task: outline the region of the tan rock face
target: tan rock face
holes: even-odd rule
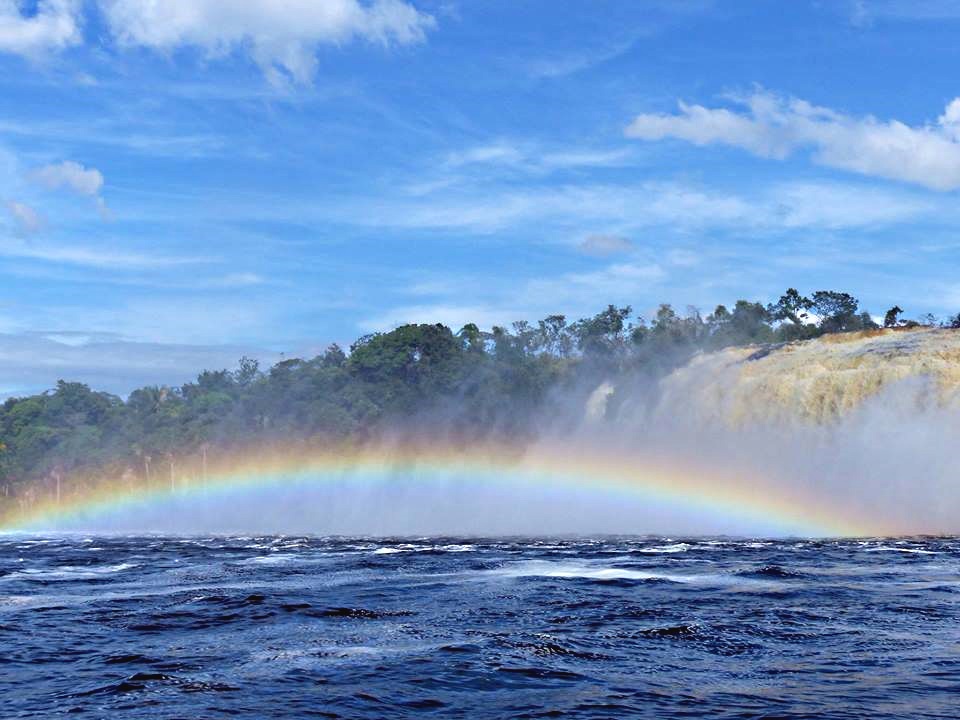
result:
[[[960,405],[960,330],[923,328],[910,330],[889,330],[833,335],[771,348],[735,348],[698,357],[663,381],[662,407],[684,406],[693,417],[705,421],[736,425],[782,421],[820,424],[838,420],[888,389],[904,387],[919,410]]]

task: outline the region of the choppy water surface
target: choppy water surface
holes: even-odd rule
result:
[[[960,716],[960,539],[934,539],[819,542],[635,538],[584,540],[352,540],[281,537],[169,538],[12,536],[0,541],[0,718],[103,717],[200,718],[225,716],[367,718],[400,717],[536,718],[683,717],[947,718]]]

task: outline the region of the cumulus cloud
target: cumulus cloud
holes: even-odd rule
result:
[[[279,82],[287,75],[302,83],[310,82],[316,68],[315,49],[321,43],[342,43],[358,38],[386,45],[392,42],[404,44],[422,41],[426,33],[434,24],[434,19],[401,0],[377,0],[367,3],[356,0],[163,0],[98,0],[112,33],[121,43],[167,50],[183,46],[197,47],[214,55],[227,53],[238,48],[246,49],[271,80]]]
[[[624,131],[628,137],[650,141],[675,138],[701,146],[718,144],[738,147],[760,157],[783,160],[798,150],[810,150],[816,163],[865,175],[909,182],[940,191],[960,189],[960,98],[953,100],[935,123],[911,126],[897,120],[881,121],[871,116],[855,117],[797,99],[782,98],[767,92],[759,91],[747,97],[735,99],[742,109],[712,108],[680,102],[677,114],[640,114]]]
[[[583,239],[578,245],[579,250],[586,254],[598,256],[606,256],[628,252],[633,249],[633,243],[628,239],[624,237],[613,235],[594,234]]]
[[[23,203],[11,200],[5,203],[8,212],[15,222],[19,234],[24,235],[32,234],[40,230],[43,225],[43,221],[38,212],[33,208]]]
[[[27,15],[23,2],[16,0],[0,0],[0,51],[35,59],[48,52],[61,50],[69,46],[77,44],[82,40],[80,26],[80,4],[78,0],[38,0],[34,14]]]

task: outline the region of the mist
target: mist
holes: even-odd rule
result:
[[[562,448],[570,457],[603,458],[622,466],[680,468],[723,491],[724,478],[734,478],[759,506],[787,498],[815,498],[838,518],[874,534],[936,534],[960,531],[960,502],[953,453],[960,428],[952,354],[959,344],[953,332],[921,331],[894,335],[855,335],[764,349],[740,348],[702,354],[664,377],[599,371],[581,374],[575,382],[553,389],[546,404],[521,416],[501,417],[490,423],[486,454],[510,454],[498,476],[479,478],[469,468],[400,466],[375,473],[343,470],[331,477],[296,477],[251,488],[211,487],[184,493],[181,484],[167,495],[108,512],[88,512],[57,521],[57,529],[120,532],[225,533],[276,533],[363,536],[460,536],[618,534],[777,536],[831,534],[803,522],[803,507],[794,519],[764,515],[752,507],[719,509],[694,497],[656,498],[624,488],[571,483],[563,478],[530,480],[530,465]],[[456,398],[421,413],[369,440],[367,451],[389,458],[412,447],[473,450],[460,425],[463,398]]]

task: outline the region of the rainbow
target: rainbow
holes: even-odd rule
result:
[[[47,530],[84,521],[116,517],[135,508],[159,504],[173,495],[184,498],[215,493],[223,499],[285,486],[372,482],[373,478],[389,477],[391,483],[406,482],[421,484],[461,481],[493,487],[521,487],[533,493],[546,490],[621,495],[662,507],[741,522],[746,527],[774,527],[778,534],[818,537],[875,536],[901,534],[899,529],[835,505],[832,498],[817,497],[800,487],[785,489],[761,478],[678,464],[675,460],[630,457],[600,448],[547,445],[524,449],[508,447],[437,447],[408,444],[398,447],[339,447],[323,446],[262,449],[234,456],[231,462],[212,466],[203,479],[178,480],[173,488],[159,480],[153,489],[133,486],[128,480],[104,479],[82,483],[82,489],[33,501],[28,507],[12,508],[0,516],[0,531]],[[635,532],[648,532],[642,525]]]

